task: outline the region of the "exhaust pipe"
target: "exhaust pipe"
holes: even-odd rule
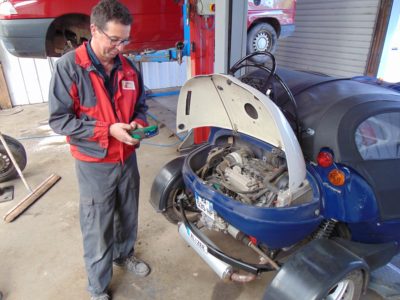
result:
[[[231,276],[233,272],[233,268],[231,266],[212,255],[207,251],[207,246],[192,233],[190,229],[186,227],[184,223],[178,223],[178,231],[180,235],[197,253],[214,271],[221,279],[226,281],[231,279]],[[211,244],[211,241],[206,241]]]

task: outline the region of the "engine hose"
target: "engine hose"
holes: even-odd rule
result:
[[[230,279],[235,282],[244,283],[246,283],[254,280],[255,278],[256,280],[256,275],[254,274],[249,273],[245,274],[240,274],[235,272],[231,275]]]
[[[336,224],[339,221],[332,219],[328,219],[330,220],[326,220],[320,224],[318,231],[315,233],[314,238],[314,239],[318,239],[329,238],[331,235],[334,229]]]
[[[266,193],[266,192],[270,191],[270,188],[265,188],[263,189],[259,192],[257,194],[248,196],[249,199],[254,202],[254,201],[259,200],[257,199]]]
[[[221,180],[221,185],[222,185],[226,188],[238,194],[252,194],[261,190],[260,188],[255,190],[250,191],[246,191],[237,189],[233,186],[227,181],[225,180]]]
[[[247,245],[263,258],[267,261],[266,262],[276,270],[279,270],[280,268],[278,264],[276,262],[263,252],[255,245],[251,243],[250,243]]]
[[[253,243],[247,235],[234,227],[235,226],[229,225],[228,228],[228,233],[235,239],[240,241],[244,244],[249,247],[253,250],[269,264],[273,269],[278,270],[280,269],[279,265],[258,247],[255,245]]]
[[[285,164],[281,166],[273,176],[273,177],[268,180],[265,181],[273,182],[274,181],[286,171],[287,171],[287,165]]]

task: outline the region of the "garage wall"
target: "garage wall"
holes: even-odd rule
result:
[[[379,7],[380,0],[331,0],[327,1],[315,0],[297,0],[296,29],[294,35],[279,41],[276,55],[278,66],[289,67],[294,69],[315,71],[329,75],[346,77],[350,76],[363,75],[365,71],[374,31],[375,22]]]
[[[13,106],[24,105],[47,102],[48,100],[48,92],[52,69],[51,65],[54,63],[54,59],[44,59],[18,58],[8,53],[0,41],[0,61],[2,64],[12,103]],[[142,72],[145,86],[149,89],[158,89],[182,86],[186,79],[186,60],[180,65],[175,62],[157,63],[142,63]]]
[[[184,57],[181,66],[176,62],[162,62],[164,63],[152,62],[142,63],[142,73],[145,86],[149,89],[158,89],[182,86],[186,80],[187,76],[186,75],[187,57]]]
[[[5,76],[11,99],[13,106],[14,106],[46,102],[48,95],[48,89],[51,75],[50,60],[44,59],[18,58],[10,54],[3,48],[2,43],[0,43],[0,60],[3,66]]]

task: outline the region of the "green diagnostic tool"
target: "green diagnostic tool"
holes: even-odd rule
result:
[[[138,128],[129,132],[131,136],[135,139],[142,140],[140,139],[148,138],[152,137],[158,134],[158,126],[156,125],[152,125],[154,126],[150,126],[142,128]]]

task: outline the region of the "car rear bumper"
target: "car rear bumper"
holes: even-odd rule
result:
[[[46,58],[46,36],[49,26],[53,22],[54,18],[47,18],[45,19],[30,19],[8,20],[0,20],[0,39],[2,40],[5,47],[10,53],[19,57],[27,57]]]

